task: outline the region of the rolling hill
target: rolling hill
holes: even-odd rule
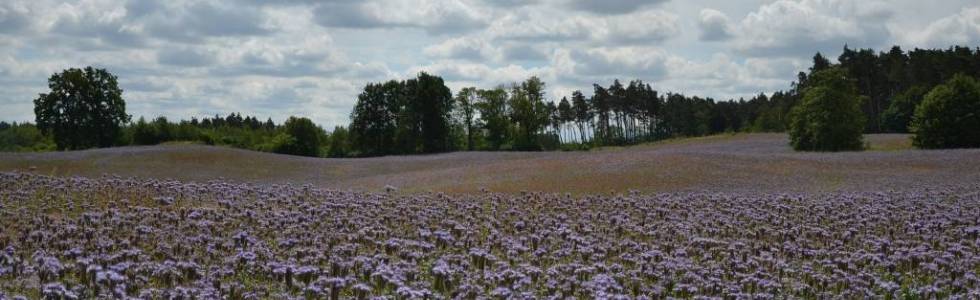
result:
[[[795,153],[787,146],[787,136],[782,134],[739,134],[675,140],[631,147],[609,148],[585,152],[459,152],[443,154],[352,159],[307,158],[199,145],[169,145],[113,148],[68,152],[34,153],[0,153],[0,171],[27,171],[41,174],[95,177],[108,174],[130,177],[175,179],[185,181],[205,181],[219,178],[233,181],[266,184],[292,183],[339,189],[378,190],[389,184],[403,191],[439,191],[451,193],[475,192],[482,188],[504,192],[534,191],[584,193],[623,192],[629,190],[650,192],[701,191],[723,192],[738,191],[742,192],[793,191],[814,192],[840,190],[886,190],[925,185],[939,186],[951,182],[980,182],[980,150],[907,150],[907,135],[868,135],[873,151],[834,153]]]

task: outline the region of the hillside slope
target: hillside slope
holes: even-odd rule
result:
[[[647,145],[582,152],[459,152],[433,155],[399,156],[359,159],[332,159],[297,157],[226,148],[194,145],[172,145],[116,148],[54,153],[0,153],[0,171],[29,170],[40,174],[94,176],[110,173],[125,176],[201,181],[219,178],[252,183],[308,183],[324,187],[344,189],[377,190],[389,184],[403,191],[473,192],[483,188],[495,191],[515,192],[524,190],[583,193],[635,190],[650,192],[691,191],[775,191],[884,190],[926,185],[940,186],[946,183],[980,181],[980,150],[947,150],[931,151],[913,150],[836,153],[796,153],[787,146],[787,136],[780,134],[745,134],[680,140]],[[867,137],[877,149],[903,143],[907,135],[875,135]]]

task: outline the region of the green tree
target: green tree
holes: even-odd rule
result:
[[[574,122],[575,118],[575,114],[571,104],[566,97],[562,97],[557,107],[559,116],[559,127],[565,127],[566,123]],[[567,142],[572,139],[568,137],[561,137]],[[569,135],[566,132],[565,136]]]
[[[277,137],[274,152],[284,154],[307,156],[318,156],[321,141],[320,138],[321,135],[320,130],[310,119],[304,118],[290,117],[284,124],[284,133]]]
[[[803,102],[792,110],[790,134],[791,144],[796,151],[834,151],[859,150],[863,148],[862,135],[865,119],[861,110],[862,99],[858,95],[853,82],[847,78],[847,74],[842,68],[834,67],[810,75],[808,87],[804,91]]]
[[[125,113],[125,102],[122,97],[122,90],[118,86],[116,77],[104,69],[86,68],[84,69],[71,68],[52,75],[48,81],[50,93],[42,94],[34,100],[36,120],[38,128],[51,134],[59,150],[69,150],[111,146],[118,140],[121,133],[121,126],[130,121],[130,116]]]
[[[509,113],[507,104],[508,100],[508,95],[506,91],[503,87],[486,90],[477,90],[479,96],[475,106],[478,111],[483,122],[483,126],[486,131],[486,140],[491,150],[500,150],[508,140],[508,130],[510,126]]]
[[[517,127],[517,134],[514,140],[515,149],[524,150],[539,150],[540,146],[537,140],[537,134],[544,126],[548,125],[550,116],[546,105],[543,100],[545,94],[544,89],[545,83],[535,76],[533,76],[520,84],[516,84],[512,87],[512,91],[508,103],[510,107],[510,117],[512,121]]]
[[[922,101],[925,95],[929,90],[921,86],[917,85],[899,94],[893,98],[888,107],[882,114],[882,121],[885,131],[892,132],[905,133],[909,132],[909,126],[914,115],[915,109]]]
[[[421,142],[419,151],[423,153],[432,153],[452,150],[452,141],[450,137],[450,121],[453,104],[453,98],[450,89],[446,87],[442,78],[422,72],[414,79],[405,81],[408,111],[416,115],[412,119],[415,123]]]
[[[349,128],[351,147],[359,155],[369,156],[390,154],[393,149],[396,126],[395,120],[398,107],[397,103],[401,95],[401,85],[396,81],[390,81],[389,83],[383,84],[368,83],[360,94],[351,115],[351,123]]]
[[[919,148],[969,148],[980,147],[980,82],[969,76],[958,74],[944,84],[939,85],[927,94],[921,104],[916,108],[911,127],[913,134],[913,143]]]
[[[0,122],[0,151],[12,151],[16,152],[23,151],[48,151],[56,148],[50,137],[45,135],[32,124],[28,123],[17,124],[15,121],[12,125],[5,122]]]
[[[468,87],[459,91],[456,98],[456,107],[465,131],[466,139],[466,149],[470,151],[474,150],[474,125],[475,109],[474,105],[478,97],[477,89],[474,87]]]
[[[587,142],[587,136],[585,128],[587,126],[592,127],[591,124],[593,118],[592,111],[587,100],[584,96],[581,91],[577,90],[572,93],[572,98],[571,102],[575,120],[578,126],[580,137],[580,142],[584,144]]]
[[[333,157],[337,158],[342,157],[346,157],[350,152],[349,135],[348,131],[345,127],[341,126],[336,126],[332,132],[329,137],[329,149],[327,155],[329,157]]]
[[[136,123],[131,127],[132,137],[132,144],[137,145],[154,145],[160,143],[155,127],[147,122],[143,117],[140,117]]]

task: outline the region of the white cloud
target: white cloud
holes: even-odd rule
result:
[[[737,38],[735,45],[742,54],[772,56],[795,56],[811,54],[818,51],[839,50],[845,43],[862,47],[881,47],[891,40],[891,33],[884,24],[892,14],[888,6],[879,1],[841,0],[779,0],[772,3],[764,5],[741,20],[736,29]]]
[[[731,39],[733,30],[729,18],[723,12],[713,9],[706,9],[701,10],[698,24],[701,31],[699,37],[701,40],[708,41],[717,41]]]
[[[488,31],[492,37],[499,39],[531,42],[552,41],[560,42],[577,41],[590,41],[596,43],[637,44],[646,44],[659,42],[674,36],[679,33],[677,15],[662,10],[643,10],[628,14],[611,16],[598,16],[578,15],[562,18],[555,18],[547,11],[537,11],[514,13],[509,14],[493,22]]]
[[[467,3],[457,0],[412,0],[408,1],[344,1],[328,2],[320,4],[316,7],[314,15],[318,23],[327,27],[354,28],[418,28],[434,34],[448,34],[465,32],[485,27],[487,22],[477,9]]]
[[[955,45],[976,46],[980,41],[980,7],[965,7],[960,11],[953,15],[934,21],[920,31],[911,31],[905,38],[907,43],[915,45],[920,45],[928,47],[938,47],[943,48]]]
[[[669,0],[606,0],[602,1],[588,0],[565,0],[567,5],[574,9],[597,14],[620,14],[638,10],[648,6],[659,4]]]
[[[487,61],[495,58],[499,55],[497,50],[491,46],[489,42],[484,39],[476,37],[459,37],[446,40],[440,43],[428,47],[424,50],[425,54],[432,56],[441,58],[477,61]]]

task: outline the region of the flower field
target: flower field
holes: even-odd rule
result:
[[[104,176],[96,179],[39,176],[25,173],[0,173],[0,299],[170,298],[175,299],[542,299],[587,298],[643,299],[678,298],[761,299],[778,298],[946,298],[977,299],[980,295],[980,187],[976,183],[907,191],[804,194],[638,193],[579,196],[545,193],[502,194],[487,192],[456,196],[433,193],[363,193],[284,185],[248,185],[225,182],[189,183]]]

